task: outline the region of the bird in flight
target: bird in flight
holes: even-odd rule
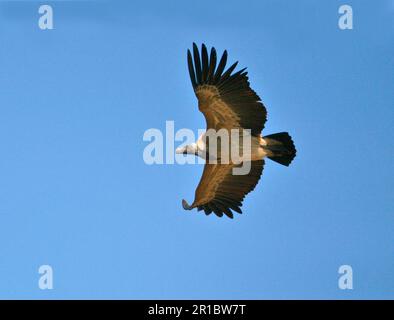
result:
[[[188,67],[192,85],[198,100],[198,107],[205,117],[207,126],[207,132],[201,135],[195,143],[177,148],[175,153],[182,154],[192,154],[204,158],[206,161],[201,179],[195,193],[195,199],[191,205],[182,199],[183,209],[188,210],[195,208],[199,211],[204,210],[206,215],[213,213],[219,217],[226,216],[233,219],[233,211],[242,213],[241,207],[245,196],[255,188],[261,176],[266,158],[288,167],[296,155],[296,150],[293,142],[289,134],[285,132],[262,136],[262,131],[266,122],[267,114],[266,109],[258,95],[251,89],[248,79],[246,68],[233,73],[238,63],[234,63],[225,71],[228,54],[225,50],[217,65],[217,54],[215,48],[212,48],[209,55],[206,45],[202,44],[200,55],[197,45],[193,42],[193,54],[188,50],[187,55]],[[211,136],[206,133],[213,130],[217,132],[229,132],[235,130],[242,133],[235,135],[229,134],[227,141],[228,147],[223,150],[220,137],[216,136],[217,141],[213,142]],[[235,146],[244,153],[236,161],[220,161],[230,155]],[[234,170],[246,165],[248,169],[247,173],[235,174]],[[245,140],[250,142],[247,149]],[[209,147],[215,145],[213,149]]]

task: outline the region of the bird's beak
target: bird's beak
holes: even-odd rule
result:
[[[181,147],[180,147],[176,149],[176,154],[183,154],[185,148]]]

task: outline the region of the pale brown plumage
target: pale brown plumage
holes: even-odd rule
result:
[[[199,211],[203,210],[207,215],[213,212],[220,217],[224,214],[233,219],[232,210],[241,213],[242,202],[245,196],[254,189],[258,182],[262,173],[264,165],[264,160],[251,161],[251,171],[246,175],[233,175],[233,168],[237,165],[231,164],[205,164],[203,174],[195,193],[195,199],[191,207],[183,199],[183,207],[188,210],[196,207]]]
[[[211,128],[217,130],[224,128],[228,129],[239,128],[251,129],[252,135],[259,136],[264,127],[267,113],[265,108],[258,95],[250,88],[246,68],[232,74],[238,63],[237,61],[223,73],[227,60],[227,51],[224,52],[216,69],[217,56],[215,48],[211,49],[209,60],[206,46],[203,43],[201,53],[201,60],[196,44],[193,44],[194,62],[190,51],[188,49],[188,63],[189,71],[193,87],[198,100],[199,110],[204,114],[207,124],[207,129]]]

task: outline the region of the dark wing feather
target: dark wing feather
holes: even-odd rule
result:
[[[199,52],[196,44],[193,44],[193,49],[194,63],[197,79],[197,84],[202,82],[202,70],[200,58]]]
[[[220,79],[222,72],[223,72],[227,62],[227,55],[228,55],[226,50],[225,50],[221,58],[217,69],[215,73],[214,80],[214,82],[218,82],[219,78]],[[212,49],[214,49],[213,47]]]
[[[212,83],[213,78],[216,66],[217,58],[216,51],[213,47],[211,50],[209,62],[209,69],[207,77],[207,81],[208,83]],[[194,89],[194,86],[193,87]]]
[[[245,196],[255,188],[262,174],[264,163],[264,159],[250,162],[251,167],[250,172],[245,175],[233,175],[233,168],[244,164],[233,165],[235,164],[205,164],[203,174],[196,190],[194,202],[189,206],[185,200],[183,200],[183,206],[186,210],[190,210],[194,208],[203,209],[207,215],[213,212],[220,217],[224,214],[233,219],[232,211],[242,213],[241,206]]]
[[[237,62],[232,65],[225,71],[227,60],[227,51],[224,52],[216,69],[217,60],[216,51],[213,47],[208,60],[208,51],[205,45],[202,45],[201,54],[201,59],[197,45],[193,43],[193,60],[190,51],[188,51],[188,64],[191,81],[199,103],[199,108],[206,118],[208,129],[212,128],[218,130],[223,128],[230,129],[237,128],[250,129],[253,136],[260,136],[266,121],[266,110],[258,95],[251,89],[245,69],[233,73],[237,65]]]
[[[202,82],[205,83],[207,82],[207,76],[209,71],[208,58],[208,54],[206,46],[203,43],[202,48],[202,54],[201,52],[202,58]]]
[[[192,56],[189,50],[188,51],[187,57],[188,59],[188,65],[189,73],[191,80],[193,88],[195,88],[197,86],[196,77],[193,64],[192,57]]]

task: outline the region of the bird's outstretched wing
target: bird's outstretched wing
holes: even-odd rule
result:
[[[212,48],[209,57],[206,46],[202,43],[201,58],[197,45],[193,42],[193,58],[189,49],[187,54],[188,58],[188,65],[191,81],[196,95],[198,99],[199,110],[203,113],[206,119],[208,129],[211,128],[217,130],[224,128],[230,130],[236,128],[250,129],[252,135],[259,137],[266,121],[266,110],[258,95],[250,88],[246,68],[234,73],[233,72],[237,65],[238,61],[232,65],[225,71],[227,59],[227,52],[225,50],[217,66],[217,56],[215,48]]]
[[[264,165],[264,160],[250,161],[251,167],[249,173],[245,175],[234,175],[232,169],[236,166],[242,166],[243,164],[233,165],[235,164],[205,164],[203,174],[195,193],[195,199],[191,206],[184,199],[182,202],[184,209],[189,210],[196,208],[200,211],[204,210],[207,215],[213,212],[220,217],[224,214],[233,219],[233,214],[231,210],[241,213],[242,202],[245,196],[255,188],[261,176]]]

